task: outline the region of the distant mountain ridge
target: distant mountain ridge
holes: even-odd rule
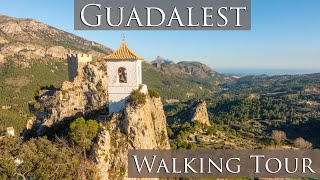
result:
[[[15,18],[9,17],[4,15],[0,15],[0,65],[11,59],[15,61],[19,60],[23,67],[28,67],[32,59],[37,59],[46,57],[61,58],[65,58],[68,52],[81,53],[88,53],[92,54],[96,57],[100,57],[113,51],[112,50],[100,44],[90,41],[84,39],[67,32],[58,29],[31,19]]]
[[[165,59],[159,56],[157,56],[157,58],[153,61],[151,61],[151,64],[156,66],[159,67],[163,64],[174,64],[174,62],[168,59]]]
[[[177,74],[187,76],[189,75],[194,76],[201,78],[209,78],[209,79],[215,76],[222,76],[210,67],[200,62],[194,61],[183,61],[176,63],[170,60],[162,58],[163,57],[158,56],[155,60],[151,62],[152,65],[158,69],[162,71],[161,72],[169,74]]]
[[[167,64],[169,63],[151,63],[153,64],[145,63],[143,65],[143,82],[148,85],[148,87],[157,89],[165,100],[172,101],[181,100],[185,100],[191,98],[201,98],[207,96],[211,96],[212,93],[220,90],[219,85],[224,83],[229,82],[234,80],[234,78],[217,73],[213,69],[206,65],[199,62],[195,62],[183,61],[183,62]]]

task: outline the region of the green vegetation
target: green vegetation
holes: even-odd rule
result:
[[[95,141],[94,140],[97,135],[99,128],[99,124],[93,120],[86,120],[81,117],[70,122],[66,121],[49,129],[48,134],[50,138],[44,137],[31,138],[31,139],[23,141],[19,138],[7,137],[0,139],[0,161],[2,162],[0,165],[0,179],[98,179],[97,175],[95,165],[91,158],[87,159],[86,151],[90,149]],[[80,145],[75,147],[74,143]]]
[[[235,147],[260,148],[264,148],[267,146],[275,146],[279,147],[283,145],[295,146],[301,148],[320,147],[320,134],[318,130],[320,127],[320,114],[319,110],[320,100],[320,87],[316,83],[319,79],[312,79],[319,75],[314,73],[313,75],[268,77],[265,83],[251,82],[246,76],[248,88],[242,86],[244,81],[242,78],[234,82],[231,89],[225,90],[215,94],[211,97],[205,99],[207,103],[210,122],[215,125],[213,129],[207,129],[206,133],[211,135],[212,142],[206,139],[204,143],[199,141],[197,145],[199,147],[214,148],[230,148],[230,144]],[[189,111],[197,101],[193,100],[179,103],[169,104],[165,106],[165,110],[168,117],[169,128],[171,131],[170,139],[180,139],[187,142],[187,136],[194,132],[185,132],[180,135],[180,130],[189,115]],[[290,91],[275,93],[280,86],[278,82],[282,82],[284,87],[289,87]],[[239,94],[233,94],[236,89]],[[225,142],[219,142],[220,138]],[[287,79],[284,83],[282,78]],[[267,94],[266,89],[271,92]],[[236,83],[240,83],[239,88]],[[218,142],[222,143],[218,147]],[[254,91],[248,87],[255,89]]]
[[[149,88],[148,93],[151,98],[159,98],[160,97],[160,93],[156,90],[152,89],[150,89]]]
[[[90,162],[83,163],[83,159],[81,159],[81,151],[69,145],[67,141],[63,139],[56,139],[56,142],[48,141],[45,136],[40,138],[36,138],[26,142],[22,143],[21,140],[13,138],[5,138],[0,141],[0,179],[76,179],[93,179],[97,178],[97,174],[95,173],[95,169]]]
[[[90,148],[93,142],[91,141],[97,136],[99,129],[99,125],[96,121],[92,120],[88,120],[86,121],[83,117],[79,117],[81,118],[78,118],[70,124],[70,134],[71,140],[72,140],[81,147],[83,148],[83,155],[85,160],[86,158],[86,150]]]
[[[271,76],[262,75],[260,76],[246,76],[234,81],[222,85],[225,90],[221,93],[234,94],[248,94],[253,93],[264,94],[277,93],[279,94],[284,93],[288,93],[293,94],[305,91],[311,91],[315,88],[319,88],[320,80],[320,73],[315,74],[301,75],[293,75]]]
[[[17,66],[10,60],[2,66],[0,68],[0,130],[5,128],[9,126],[13,126],[17,135],[21,133],[25,127],[28,119],[31,115],[29,111],[29,102],[33,101],[35,97],[41,88],[42,87],[48,87],[52,86],[56,87],[60,87],[63,81],[67,80],[67,68],[65,64],[61,62],[57,62],[53,59],[48,58],[44,61],[50,62],[46,64],[41,60],[31,60],[38,63],[31,64],[33,65],[29,68],[22,68]],[[9,108],[4,108],[6,106]]]
[[[131,104],[135,106],[140,105],[144,105],[146,102],[146,96],[143,92],[142,94],[139,90],[135,90],[131,92],[129,101],[130,101]]]
[[[205,97],[208,107],[209,119],[214,126],[207,129],[194,131],[194,126],[191,131],[181,130],[190,115],[189,111],[197,101],[193,99],[183,102],[165,105],[165,111],[168,118],[168,131],[170,139],[175,139],[173,146],[179,148],[175,141],[189,142],[188,137],[191,134],[197,134],[197,139],[196,144],[198,148],[264,148],[271,146],[279,147],[285,145],[294,146],[300,148],[320,147],[320,134],[318,130],[320,127],[320,115],[319,111],[320,97],[319,74],[312,74],[308,75],[284,76],[254,76],[244,77],[234,81],[221,85],[225,90],[217,92],[211,97]],[[185,148],[184,144],[181,148]]]
[[[167,127],[169,136],[169,138],[176,140],[171,142],[171,148],[174,149],[195,149],[200,142],[199,143],[198,137],[202,135],[200,134],[212,135],[216,133],[218,128],[214,125],[208,126],[200,123],[199,121],[189,122],[186,121],[184,124],[180,125],[177,123],[170,125]]]

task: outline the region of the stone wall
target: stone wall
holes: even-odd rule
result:
[[[88,54],[69,54],[67,55],[68,69],[68,73],[69,81],[72,82],[74,81],[75,77],[82,74],[83,67],[87,64],[87,63],[92,61],[92,55]]]

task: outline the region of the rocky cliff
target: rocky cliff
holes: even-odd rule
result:
[[[167,133],[166,124],[166,119],[162,103],[160,98],[150,97],[147,93],[145,104],[138,105],[134,105],[128,101],[125,108],[122,112],[113,114],[106,115],[100,114],[103,110],[107,110],[106,106],[108,101],[107,92],[107,76],[105,62],[91,62],[85,66],[82,73],[76,78],[74,82],[64,82],[61,89],[41,90],[38,101],[30,105],[32,110],[36,116],[35,122],[30,122],[30,126],[37,135],[45,135],[47,128],[65,120],[96,112],[101,128],[97,138],[97,143],[92,150],[94,159],[97,164],[98,173],[101,179],[127,179],[127,154],[129,149],[170,149]],[[94,117],[89,115],[90,119]]]
[[[94,150],[95,157],[98,165],[99,173],[102,179],[127,179],[127,154],[129,149],[170,149],[168,141],[166,126],[166,118],[163,110],[163,106],[160,98],[153,98],[147,97],[145,104],[137,107],[133,106],[128,103],[123,113],[113,114],[109,121],[103,122],[100,134],[98,136],[98,145]]]
[[[211,125],[210,123],[208,111],[206,102],[205,101],[200,99],[201,100],[191,100],[184,102],[179,103],[179,105],[174,104],[166,106],[167,120],[168,124],[172,125],[173,124],[178,124],[182,125],[187,122],[190,123],[196,121],[209,126]]]
[[[38,101],[30,105],[31,109],[34,113],[37,119],[33,123],[29,122],[29,128],[33,127],[36,131],[38,136],[44,133],[46,128],[52,125],[65,119],[74,118],[74,116],[78,116],[105,108],[107,105],[108,100],[107,93],[107,82],[106,62],[93,62],[86,65],[83,70],[82,74],[80,75],[72,82],[65,81],[60,89],[55,89],[47,90],[47,89],[40,91],[39,97]]]
[[[196,120],[203,124],[205,124],[209,126],[210,124],[206,102],[201,100],[202,101],[199,101],[196,105],[196,106],[191,109],[192,115],[191,121],[196,121]]]

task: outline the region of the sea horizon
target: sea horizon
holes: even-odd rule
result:
[[[292,75],[309,74],[320,73],[320,70],[314,69],[266,69],[268,68],[264,69],[242,68],[215,68],[215,72],[216,71],[219,73],[230,75],[238,76],[257,75],[266,75],[270,76],[279,75]]]

